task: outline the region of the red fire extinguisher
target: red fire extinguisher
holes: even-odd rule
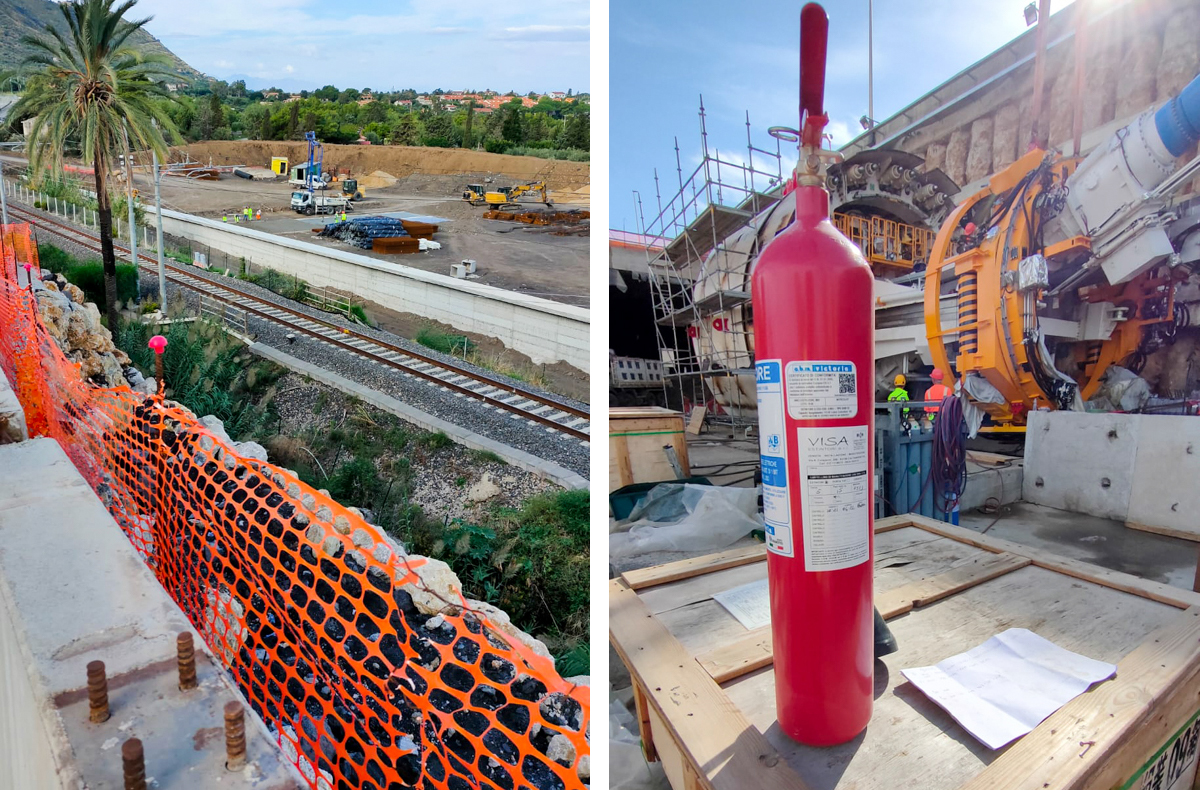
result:
[[[870,717],[873,694],[873,521],[872,517],[874,356],[873,274],[859,251],[831,225],[822,165],[831,155],[822,151],[824,75],[828,21],[822,6],[809,2],[801,12],[801,131],[772,130],[773,135],[800,142],[800,159],[796,169],[796,222],[765,247],[752,274],[757,389],[778,721],[783,731],[797,742],[817,746],[843,743],[862,733]]]

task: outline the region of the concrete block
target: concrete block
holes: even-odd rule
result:
[[[1037,411],[1030,415],[1026,439],[1023,493],[1026,501],[1066,510],[1124,521],[1128,511],[1134,467],[1137,454],[1137,415]]]
[[[1200,540],[1200,484],[1200,421],[1194,417],[1143,415],[1137,435],[1138,448],[1126,521],[1130,524],[1170,530]]]
[[[237,775],[223,770],[223,739],[211,734],[222,725],[220,706],[241,696],[215,664],[203,640],[195,638],[201,689],[184,695],[176,689],[175,640],[178,633],[192,628],[59,445],[49,438],[0,447],[0,599],[0,741],[5,751],[0,763],[0,787],[121,787],[119,744],[132,736],[144,740],[148,773],[157,788],[250,787],[262,780],[290,787],[299,780],[255,716],[248,716],[247,730],[253,769]],[[94,659],[106,663],[111,719],[102,725],[87,722],[86,664]]]

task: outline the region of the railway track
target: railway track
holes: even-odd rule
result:
[[[515,419],[522,419],[586,443],[590,440],[590,417],[587,411],[555,401],[540,394],[499,381],[482,374],[311,316],[302,312],[247,293],[223,283],[196,276],[181,266],[165,262],[167,280],[269,322],[425,381],[436,386],[509,414]],[[19,219],[95,252],[101,252],[99,237],[65,222],[47,218],[9,203],[9,213]],[[138,266],[157,276],[157,259],[139,253]],[[128,256],[130,250],[114,243],[117,252]]]

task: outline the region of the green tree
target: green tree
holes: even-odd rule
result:
[[[420,142],[421,132],[419,121],[415,113],[408,113],[403,116],[397,126],[395,133],[395,141],[397,145],[415,146]]]
[[[328,85],[319,89],[313,93],[313,96],[318,99],[324,101],[337,101],[340,94],[337,88],[332,85]]]
[[[122,144],[123,129],[127,127],[132,146],[154,149],[165,161],[168,147],[164,135],[178,136],[160,98],[172,98],[163,82],[173,79],[167,59],[145,54],[128,45],[129,38],[151,20],[130,21],[124,18],[138,0],[126,0],[114,8],[116,0],[72,0],[57,6],[65,22],[65,34],[48,25],[44,36],[26,36],[21,41],[31,49],[19,72],[26,82],[26,90],[10,111],[11,120],[33,117],[29,158],[31,171],[41,177],[48,167],[56,175],[62,172],[62,164],[68,145],[78,145],[83,161],[93,166],[104,275],[106,311],[111,331],[118,331],[116,261],[113,245],[109,175]]]
[[[468,101],[464,126],[462,148],[470,148],[472,145],[472,131],[475,103],[473,99]]]
[[[237,80],[231,85],[230,90],[231,96],[239,98],[245,98],[247,94],[247,88],[245,80]]]
[[[299,102],[291,102],[289,108],[289,112],[286,130],[287,135],[287,139],[297,139],[299,127]]]
[[[209,120],[213,129],[219,128],[224,125],[224,114],[221,101],[216,94],[212,94],[209,103]]]
[[[506,141],[515,144],[519,144],[523,142],[525,138],[520,109],[511,106],[506,108],[505,115],[501,129],[502,138]]]
[[[588,114],[577,114],[569,117],[560,137],[563,144],[559,147],[586,150],[590,150],[590,123]]]
[[[432,147],[451,147],[453,143],[453,125],[450,116],[445,114],[437,114],[425,119],[425,133],[421,140],[421,144]]]

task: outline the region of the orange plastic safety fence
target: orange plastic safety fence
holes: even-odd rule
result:
[[[0,363],[26,410],[29,432],[58,440],[167,591],[181,607],[312,788],[560,790],[583,787],[588,757],[589,691],[567,683],[555,672],[552,662],[505,635],[459,599],[450,614],[424,615],[413,599],[432,595],[419,576],[421,558],[402,555],[372,525],[275,466],[239,457],[205,430],[190,412],[125,388],[105,389],[89,385],[41,326],[35,294],[18,284],[15,263],[37,262],[28,226],[9,226],[0,255]]]

